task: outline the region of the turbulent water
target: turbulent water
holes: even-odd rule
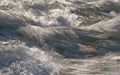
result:
[[[0,0],[0,75],[120,75],[120,0]]]

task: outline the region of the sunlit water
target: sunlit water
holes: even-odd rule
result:
[[[0,75],[120,75],[120,31],[120,19],[119,21],[120,16],[119,14],[120,10],[119,5],[120,0],[63,0],[10,0],[0,0]]]

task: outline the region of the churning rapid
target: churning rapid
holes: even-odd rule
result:
[[[120,0],[0,0],[0,75],[120,75]]]

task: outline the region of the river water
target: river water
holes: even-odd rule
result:
[[[119,17],[120,19],[120,8],[119,0],[64,0],[0,0],[0,75],[120,75],[120,22]]]

